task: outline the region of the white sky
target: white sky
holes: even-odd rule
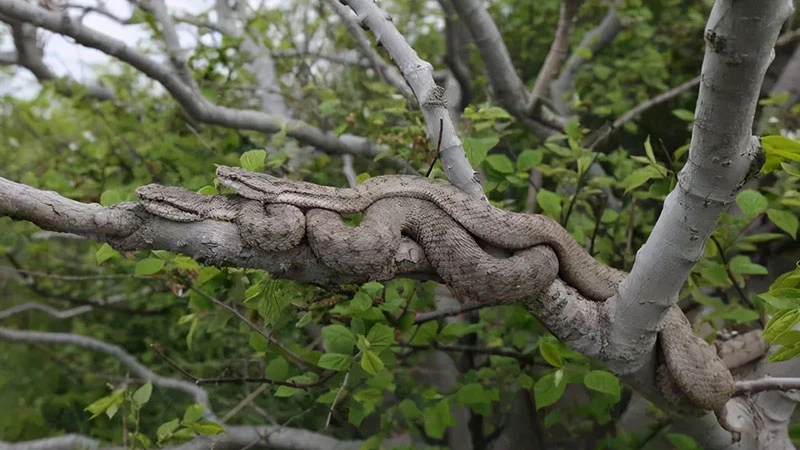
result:
[[[39,31],[45,42],[45,63],[58,75],[68,75],[79,81],[89,80],[93,78],[93,66],[108,63],[110,58],[101,52],[75,44],[69,39],[57,34]],[[92,13],[84,17],[84,24],[94,29],[136,46],[143,40],[148,41],[142,25],[132,25],[124,26],[100,14]],[[38,82],[28,70],[16,68],[13,77],[0,80],[0,95],[10,93],[25,97],[33,95],[38,91]],[[207,10],[213,6],[215,0],[166,0],[167,7],[173,15],[182,13],[195,14]],[[123,19],[130,17],[132,9],[127,0],[104,0],[105,8]],[[195,40],[194,35],[178,24],[177,29],[182,47],[193,47]],[[13,42],[9,33],[4,33],[0,41],[0,51],[14,50]],[[77,0],[69,3],[79,5],[97,5],[96,1]]]

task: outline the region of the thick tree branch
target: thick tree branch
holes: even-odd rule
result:
[[[239,129],[245,129],[269,133],[285,131],[287,135],[305,144],[311,145],[321,150],[335,154],[348,153],[365,157],[372,157],[382,151],[383,147],[373,144],[365,138],[346,134],[338,136],[333,132],[327,132],[298,120],[269,114],[253,110],[241,110],[217,105],[197,94],[166,66],[143,55],[119,40],[86,27],[63,13],[56,12],[37,7],[20,0],[0,0],[0,13],[15,20],[29,23],[72,38],[81,45],[96,49],[127,63],[162,84],[191,117],[205,123]]]
[[[752,123],[763,77],[771,60],[771,53],[782,24],[794,9],[790,0],[776,0],[754,3],[718,0],[710,15],[706,32],[706,50],[688,162],[679,175],[678,184],[665,201],[663,210],[648,240],[639,251],[631,273],[620,287],[613,317],[610,350],[620,353],[609,365],[613,370],[623,372],[640,369],[631,379],[635,386],[637,379],[651,380],[654,375],[654,343],[661,319],[674,302],[695,263],[703,256],[705,245],[720,216],[728,207],[744,184],[760,148],[759,141],[751,136]],[[744,29],[748,30],[748,39],[735,39]],[[706,442],[711,449],[722,445],[721,441]]]
[[[350,0],[343,2],[353,9],[359,20],[372,30],[381,45],[385,47],[410,86],[421,108],[427,127],[427,134],[430,141],[437,144],[443,169],[449,181],[458,188],[472,196],[479,198],[485,198],[482,187],[467,158],[445,104],[443,89],[436,84],[432,76],[433,68],[431,64],[419,58],[417,54],[407,43],[405,39],[388,19],[388,15],[373,2],[368,0]]]
[[[166,389],[171,389],[183,392],[190,396],[194,402],[203,405],[213,420],[213,411],[206,391],[199,387],[189,382],[172,378],[161,376],[153,372],[120,347],[88,337],[70,333],[64,333],[29,331],[23,331],[0,327],[0,340],[15,343],[63,344],[72,345],[104,353],[115,358],[133,374],[139,377],[150,381],[156,386]]]

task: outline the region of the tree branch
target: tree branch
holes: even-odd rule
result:
[[[365,157],[373,157],[384,149],[362,137],[344,134],[338,137],[334,132],[327,132],[298,120],[269,114],[253,110],[241,110],[217,105],[197,94],[164,65],[145,56],[119,40],[86,27],[63,13],[56,12],[37,7],[20,0],[0,0],[0,13],[16,20],[26,22],[72,38],[81,45],[96,49],[127,63],[162,85],[192,118],[201,122],[238,129],[245,129],[269,133],[276,133],[282,131],[301,142],[335,154],[350,153]]]
[[[373,48],[367,36],[357,22],[357,18],[348,7],[344,6],[340,0],[326,0],[329,6],[337,15],[342,21],[353,38],[364,56],[369,62],[376,74],[385,80],[396,89],[405,98],[410,101],[415,102],[416,98],[401,74],[397,70],[396,68],[385,61]]]
[[[489,14],[481,0],[452,0],[453,5],[462,21],[466,24],[478,48],[492,88],[500,105],[527,127],[538,137],[545,138],[560,131],[559,126],[545,125],[531,117],[528,112],[528,93],[522,81],[517,74],[498,28]],[[556,122],[562,123],[564,118],[554,118]]]
[[[70,333],[27,331],[14,330],[6,327],[0,327],[0,340],[15,343],[63,344],[72,345],[104,353],[115,358],[133,374],[140,378],[148,380],[158,387],[176,390],[186,393],[196,402],[204,406],[208,414],[213,418],[213,411],[206,391],[192,383],[159,375],[153,372],[120,347],[88,337]]]
[[[560,12],[558,24],[553,43],[552,43],[544,63],[537,76],[535,83],[528,101],[527,109],[529,113],[533,114],[539,100],[544,94],[553,79],[560,73],[568,53],[569,38],[582,0],[562,0],[560,8]]]
[[[379,8],[375,3],[368,0],[349,0],[344,2],[353,9],[360,21],[370,28],[389,53],[413,91],[421,108],[427,127],[427,134],[430,141],[437,142],[439,135],[443,136],[441,143],[440,156],[445,174],[451,183],[468,194],[477,198],[485,198],[483,190],[467,158],[461,142],[458,137],[445,104],[443,89],[436,84],[432,76],[433,68],[431,64],[419,58],[415,51],[408,45],[404,38],[388,19],[387,13]]]
[[[184,444],[162,447],[163,450],[241,450],[268,449],[305,450],[357,450],[363,445],[364,441],[354,441],[340,440],[318,433],[302,429],[278,426],[228,426],[222,434],[211,436],[199,436]],[[98,441],[82,435],[71,434],[67,435],[17,443],[7,443],[0,441],[0,449],[5,450],[73,450],[77,449],[104,450],[123,450],[119,446],[102,446]],[[408,435],[402,435],[386,440],[382,444],[390,448],[395,446],[408,445],[412,442]]]
[[[573,86],[576,74],[587,61],[577,53],[573,53],[568,59],[560,76],[550,86],[550,99],[557,113],[566,116],[570,115],[570,108],[564,97]],[[622,28],[613,3],[598,26],[585,34],[579,45],[580,48],[588,49],[593,55],[612,41]]]

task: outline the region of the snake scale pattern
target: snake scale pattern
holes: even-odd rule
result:
[[[176,188],[153,185],[144,186],[137,191],[147,210],[166,219],[187,221],[213,219],[236,222],[242,231],[243,238],[264,249],[281,250],[297,244],[303,236],[323,263],[342,273],[371,273],[377,279],[388,279],[394,276],[397,264],[394,260],[402,235],[409,236],[420,244],[439,275],[458,297],[465,301],[487,302],[511,301],[538,296],[558,276],[589,300],[601,302],[613,297],[627,274],[599,263],[556,222],[545,216],[509,212],[468,196],[452,186],[417,176],[382,176],[372,178],[354,188],[337,188],[299,181],[293,181],[231,167],[220,166],[217,170],[217,181],[239,194],[207,197]],[[691,409],[713,410],[724,423],[725,405],[734,391],[734,380],[712,346],[695,335],[687,319],[678,307],[672,307],[664,318],[658,340],[662,362],[658,369],[658,384],[667,399],[677,406]],[[344,224],[341,213],[363,213],[360,225],[354,226]],[[484,250],[480,243],[504,250],[505,255],[496,256]],[[551,248],[556,257],[542,249],[545,245]]]

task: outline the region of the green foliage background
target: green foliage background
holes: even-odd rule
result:
[[[274,279],[261,271],[204,267],[180,255],[157,252],[124,255],[93,241],[45,236],[32,224],[0,218],[1,292],[3,308],[33,300],[60,308],[101,303],[93,312],[62,321],[32,311],[3,320],[2,326],[83,334],[122,347],[158,374],[180,377],[176,366],[196,377],[261,377],[313,387],[271,386],[231,419],[230,424],[279,424],[325,431],[340,438],[379,439],[408,430],[441,445],[454,408],[464,406],[474,414],[478,438],[487,441],[506,424],[506,414],[520,389],[530,391],[549,439],[562,443],[602,436],[600,448],[640,448],[648,440],[664,437],[683,446],[686,438],[670,434],[665,418],[651,434],[633,434],[613,427],[631,396],[615,377],[558,342],[521,306],[485,307],[472,322],[415,321],[416,314],[434,309],[433,284],[402,280],[358,286],[312,286]],[[535,209],[558,220],[600,260],[627,269],[644,241],[687,155],[696,88],[628,122],[612,148],[598,154],[580,145],[585,135],[648,98],[698,75],[703,54],[703,31],[711,2],[627,1],[620,9],[624,31],[579,72],[572,104],[578,113],[564,135],[541,143],[497,106],[490,105],[486,76],[473,48],[473,101],[464,115],[464,140],[471,162],[482,170],[493,203],[512,210]],[[213,175],[216,164],[238,165],[330,185],[345,185],[340,158],[317,152],[311,155],[282,133],[270,136],[191,122],[176,103],[132,69],[117,63],[102,72],[102,78],[117,94],[115,101],[97,102],[79,92],[67,97],[48,84],[30,101],[7,95],[0,105],[0,176],[87,202],[110,204],[135,200],[135,187],[152,182],[214,192]],[[74,431],[119,444],[125,429],[139,448],[174,442],[215,430],[203,428],[196,409],[183,393],[155,388],[153,397],[112,358],[71,346],[11,345],[0,341],[0,437],[13,442]],[[712,328],[757,321],[765,311],[776,313],[771,337],[788,358],[800,352],[799,339],[790,329],[800,318],[800,276],[796,270],[779,279],[766,295],[741,297],[737,289],[765,292],[773,279],[793,266],[767,267],[766,257],[794,252],[799,205],[797,159],[773,152],[772,165],[782,169],[765,176],[759,191],[745,191],[737,201],[742,214],[725,216],[684,292],[683,301],[709,307],[705,320]],[[386,157],[402,158],[424,171],[435,153],[426,141],[422,119],[387,85],[361,66],[309,65],[311,60],[277,59],[289,108],[301,119],[321,128],[367,136],[392,148],[372,161],[356,160],[360,178],[393,172]],[[550,44],[558,15],[558,1],[500,0],[490,7],[523,79],[531,86]],[[252,94],[253,75],[244,70],[235,39],[224,39],[220,48],[200,48],[189,61],[204,95],[218,103],[239,108],[258,108]],[[385,5],[420,56],[444,69],[440,11],[434,2],[397,2]],[[291,49],[293,33],[317,29],[329,18],[310,15],[303,21],[276,9],[250,22],[252,35],[273,49]],[[452,351],[460,371],[456,388],[446,391],[418,370],[433,352],[456,345],[473,348],[469,362],[460,351]],[[227,412],[260,385],[207,384],[216,412]],[[605,2],[587,1],[581,8],[571,47],[576,52],[582,35],[601,20],[607,9]],[[209,296],[236,307],[284,345],[281,349],[213,302]],[[545,176],[534,205],[526,205],[529,169],[536,167]],[[356,47],[343,27],[330,27],[330,39],[338,50]],[[610,188],[623,204],[619,212],[603,208],[602,188]],[[798,122],[797,107],[766,131],[776,135],[782,124]],[[609,176],[589,178],[585,173],[594,160],[605,168]],[[771,147],[797,155],[791,142],[776,140]]]

